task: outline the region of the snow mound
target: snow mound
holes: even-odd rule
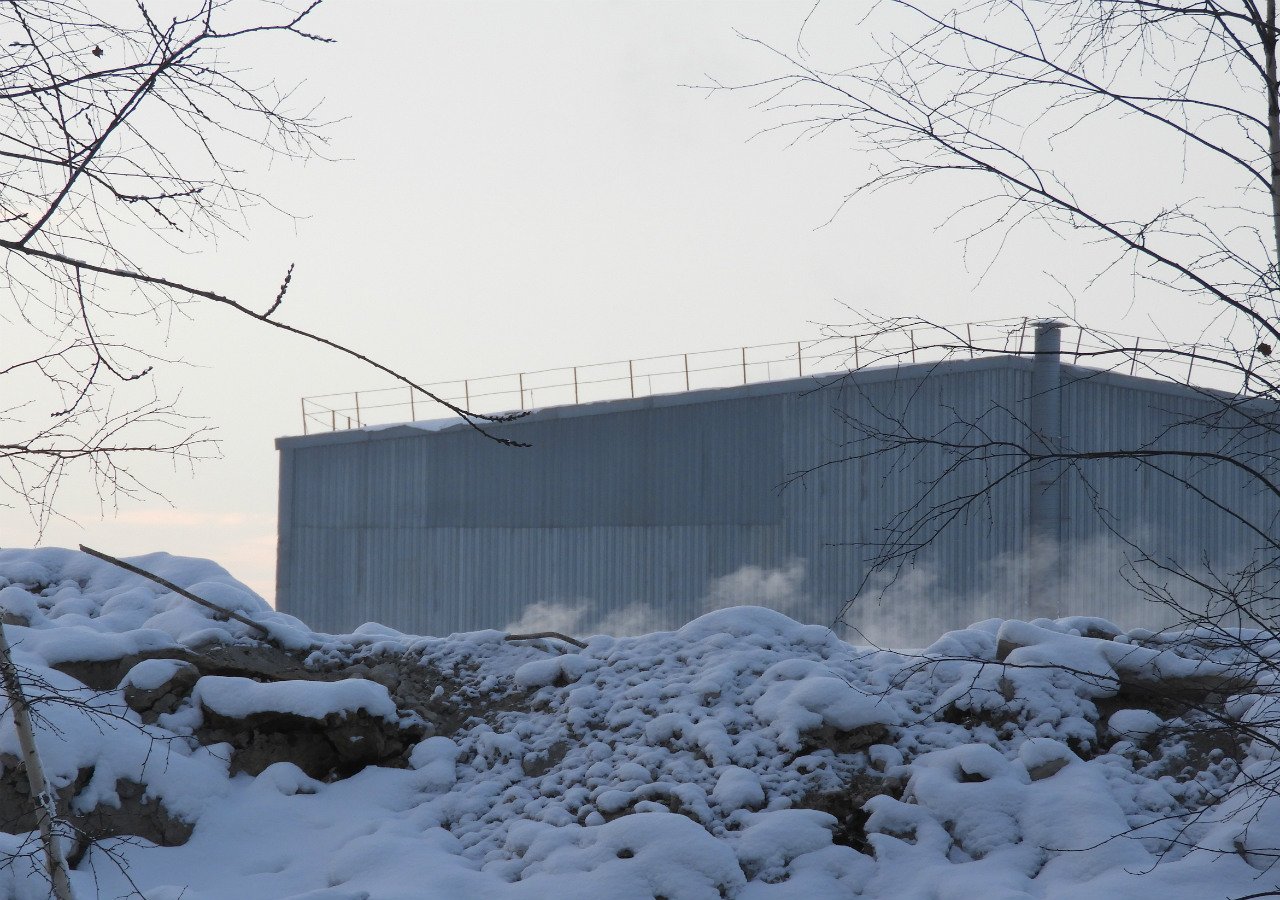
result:
[[[328,716],[344,717],[360,710],[390,721],[397,721],[398,711],[385,686],[374,682],[356,679],[333,682],[288,681],[275,683],[261,683],[245,677],[204,676],[194,685],[193,700],[199,705],[225,718],[246,718],[256,714],[273,712],[320,720]]]
[[[1206,897],[1246,895],[1276,881],[1270,866],[1280,837],[1274,700],[1269,688],[1203,634],[1156,635],[1085,617],[1025,622],[991,620],[945,635],[922,653],[902,654],[845,644],[828,631],[758,607],[723,608],[674,631],[622,639],[596,635],[583,650],[506,642],[498,632],[420,638],[370,623],[349,635],[321,635],[270,608],[214,563],[155,554],[132,561],[266,626],[271,637],[191,603],[157,585],[72,550],[0,551],[0,611],[37,714],[40,745],[63,820],[101,839],[71,842],[78,895],[215,900],[458,898],[664,898],[668,900],[874,898]],[[12,717],[0,719],[0,805],[11,811],[0,837],[0,897],[47,897],[34,856]],[[1269,635],[1251,633],[1249,646],[1277,648]]]
[[[82,552],[57,548],[0,551],[0,614],[27,628],[25,649],[51,662],[112,659],[160,648],[242,642],[256,638],[255,630],[235,620],[218,618],[213,611],[190,601],[156,583]],[[269,628],[276,640],[299,648],[312,645],[320,639],[294,618],[275,611],[254,592],[211,561],[153,553],[124,560]]]

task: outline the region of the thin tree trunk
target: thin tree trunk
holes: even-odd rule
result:
[[[54,826],[56,819],[56,806],[53,793],[45,776],[35,743],[28,702],[22,690],[16,667],[13,663],[3,623],[0,621],[0,675],[10,702],[32,799],[35,803],[35,813],[46,859],[46,867],[56,900],[74,900],[66,862]]]

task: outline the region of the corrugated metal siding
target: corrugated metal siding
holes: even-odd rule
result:
[[[849,626],[869,639],[891,643],[917,642],[1003,610],[1010,615],[1011,599],[990,594],[986,561],[1017,551],[1024,541],[1026,478],[1018,477],[996,489],[991,498],[963,511],[943,538],[915,557],[902,559],[895,583],[886,586],[882,577],[864,586],[869,560],[884,539],[883,527],[894,518],[946,497],[925,497],[930,477],[952,461],[937,450],[914,448],[899,454],[873,453],[877,442],[851,443],[851,431],[840,419],[869,422],[876,428],[893,431],[899,418],[904,430],[915,436],[961,437],[965,430],[957,422],[980,423],[993,438],[1011,437],[1017,425],[1007,414],[992,415],[991,406],[1015,410],[1029,392],[1029,371],[1024,365],[954,370],[935,377],[927,370],[902,373],[901,377],[862,383],[854,380],[835,389],[840,417],[818,408],[796,425],[797,439],[811,444],[791,465],[799,469],[845,455],[863,455],[857,462],[823,468],[810,482],[827,480],[820,504],[797,505],[788,517],[795,529],[797,546],[811,546],[820,565],[813,566],[814,619],[836,606],[837,611],[861,592],[844,617]],[[953,496],[981,489],[991,471],[987,465],[967,465],[956,469],[947,487]]]
[[[1127,460],[1104,460],[1082,464],[1068,486],[1064,536],[1068,550],[1067,568],[1074,578],[1078,604],[1085,598],[1097,614],[1131,622],[1144,616],[1158,625],[1169,619],[1165,609],[1135,606],[1132,595],[1107,574],[1142,558],[1136,546],[1162,563],[1210,569],[1224,577],[1255,561],[1261,541],[1240,524],[1237,514],[1274,533],[1278,504],[1249,477],[1229,464],[1162,457],[1145,465]],[[1252,459],[1262,466],[1275,466],[1278,447],[1213,395],[1128,386],[1122,388],[1088,376],[1084,370],[1068,370],[1078,377],[1064,379],[1063,427],[1072,449],[1086,451],[1118,448],[1223,451],[1235,459]],[[1108,533],[1100,537],[1099,520],[1107,523]],[[1262,413],[1276,422],[1274,409]]]
[[[502,447],[465,428],[433,433],[406,428],[282,440],[280,607],[325,630],[349,630],[370,619],[421,634],[503,627],[518,621],[536,604],[555,604],[577,631],[677,627],[715,602],[715,580],[738,573],[736,584],[749,586],[753,570],[788,574],[795,591],[773,603],[800,620],[830,624],[864,586],[868,560],[886,522],[918,506],[932,476],[956,460],[933,449],[904,456],[867,455],[844,420],[872,421],[881,410],[917,434],[957,436],[966,422],[996,439],[1024,440],[1031,367],[1019,359],[871,371],[825,386],[811,380],[541,411],[504,432],[535,445],[526,451]],[[1028,478],[1020,473],[964,513],[883,592],[865,591],[845,620],[874,639],[913,643],[985,617],[1017,615],[1029,589],[1026,563]],[[1167,390],[1142,390],[1140,379],[1069,380],[1062,397],[1064,431],[1075,449],[1135,444],[1159,434],[1172,416],[1203,413],[1213,402]],[[1112,462],[1079,469],[1122,529],[1145,529],[1176,551],[1240,549],[1239,532],[1215,521],[1207,537],[1194,496],[1143,475],[1135,492],[1130,464]],[[1088,490],[1069,477],[1065,495],[1069,611],[1107,616],[1126,624],[1160,624],[1116,586],[1110,543],[1102,545]],[[1263,516],[1269,508],[1255,493],[1241,497],[1240,478],[1218,467],[1186,476]],[[959,464],[946,487],[955,496],[980,489],[1007,461]],[[781,491],[789,475],[810,470],[809,475]]]

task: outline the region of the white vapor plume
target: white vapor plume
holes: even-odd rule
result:
[[[1170,606],[1148,599],[1135,584],[1140,575],[1157,581],[1180,603],[1192,608],[1197,604],[1193,587],[1157,572],[1134,548],[1150,545],[1150,529],[1131,530],[1128,543],[1110,534],[1064,544],[1056,555],[1049,546],[1034,546],[1027,551],[998,555],[981,566],[970,590],[947,581],[935,559],[926,558],[896,573],[883,573],[871,579],[843,616],[853,632],[851,639],[901,649],[924,646],[944,633],[990,618],[1024,619],[1097,616],[1123,627],[1141,627],[1157,630],[1178,624],[1178,617]]]
[[[616,636],[632,636],[654,631],[676,629],[692,618],[714,610],[741,605],[765,606],[795,617],[802,617],[812,600],[803,590],[808,566],[803,559],[793,559],[778,568],[747,565],[710,581],[704,595],[692,601],[655,604],[634,602],[610,608],[589,598],[578,598],[571,601],[538,601],[526,607],[518,619],[508,623],[503,629],[510,633],[529,633],[551,630],[574,636],[605,634]]]
[[[802,591],[808,565],[803,559],[792,559],[780,568],[773,569],[752,565],[744,566],[729,574],[712,580],[700,605],[702,612],[742,605],[755,605],[768,607],[787,614],[798,612],[809,603],[810,598]]]

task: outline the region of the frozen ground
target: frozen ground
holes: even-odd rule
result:
[[[1155,637],[1092,619],[984,622],[942,637],[922,654],[899,654],[846,645],[825,630],[752,606],[720,610],[675,631],[625,639],[593,636],[583,651],[551,640],[517,645],[496,631],[423,639],[369,625],[348,636],[319,635],[265,604],[213,563],[155,554],[132,561],[265,624],[271,643],[137,577],[71,550],[0,551],[0,607],[40,718],[39,744],[65,816],[97,841],[67,839],[78,896],[162,900],[392,900],[396,898],[507,898],[820,900],[824,898],[1234,898],[1277,889],[1280,803],[1268,800],[1277,761],[1268,686],[1201,635]],[[47,898],[35,855],[11,716],[0,722],[0,810],[4,823],[0,897]],[[1264,657],[1280,654],[1267,635],[1249,634]]]

